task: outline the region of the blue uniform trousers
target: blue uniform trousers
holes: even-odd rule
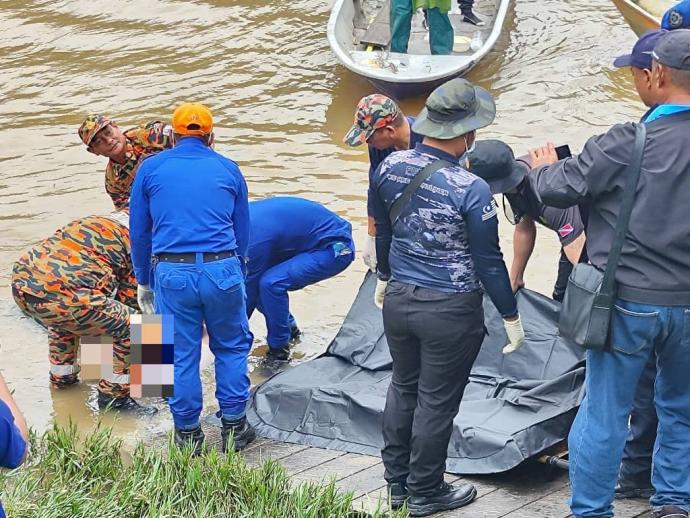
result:
[[[168,400],[176,428],[190,429],[198,425],[202,407],[202,388],[199,370],[201,349],[202,325],[206,324],[210,342],[210,348],[215,358],[216,394],[223,416],[230,419],[236,419],[244,415],[250,384],[247,372],[247,359],[253,339],[249,329],[245,306],[244,279],[237,256],[204,264],[201,254],[196,254],[196,264],[186,264],[159,262],[155,269],[156,313],[174,315],[174,396]]]
[[[656,356],[655,402],[659,424],[653,455],[652,482],[656,492],[651,499],[652,507],[656,510],[665,505],[675,505],[690,511],[690,384],[690,307],[647,305],[618,300],[612,320],[611,352],[587,351],[586,393],[569,435],[570,477],[572,491],[571,508],[575,518],[607,518],[613,516],[614,490],[628,429],[628,420],[639,380],[652,355]]]
[[[269,347],[274,348],[286,347],[290,338],[291,327],[297,325],[289,311],[289,302],[288,291],[295,291],[338,274],[347,268],[354,258],[354,247],[352,243],[343,243],[349,249],[349,253],[338,253],[332,244],[326,248],[302,253],[294,256],[270,268],[264,272],[251,275],[247,281],[247,314],[251,315],[256,308],[264,315],[268,331],[267,340]]]

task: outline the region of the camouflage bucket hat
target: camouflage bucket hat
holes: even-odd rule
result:
[[[83,143],[89,147],[91,142],[97,133],[112,121],[101,114],[91,114],[82,123],[78,130],[78,134]]]
[[[413,131],[419,134],[439,139],[452,139],[488,125],[492,123],[495,117],[496,110],[494,102],[490,94],[482,88],[474,86],[467,80],[460,78],[456,78],[441,85],[430,94],[423,108],[412,127]]]
[[[390,124],[400,112],[398,105],[392,99],[380,94],[374,94],[362,98],[358,104],[353,125],[344,138],[343,141],[350,146],[357,146],[366,142],[376,130]]]

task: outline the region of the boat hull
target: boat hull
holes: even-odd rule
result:
[[[468,66],[467,68],[445,77],[436,80],[412,83],[390,82],[364,76],[374,87],[377,91],[396,100],[404,99],[414,97],[426,96],[437,87],[453,78],[460,77],[470,70],[473,66]]]
[[[660,25],[660,20],[650,13],[646,11],[636,4],[629,0],[612,0],[625,19],[632,29],[638,36],[649,30],[659,29]]]

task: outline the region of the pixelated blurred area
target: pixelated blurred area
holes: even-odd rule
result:
[[[131,316],[130,323],[130,394],[132,398],[153,397],[169,397],[173,396],[174,374],[174,345],[173,340],[174,320],[172,315],[144,315],[138,314]]]

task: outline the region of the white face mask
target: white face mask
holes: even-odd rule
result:
[[[466,146],[465,151],[459,158],[459,162],[464,161],[465,168],[469,170],[470,166],[469,159],[469,154],[475,151],[476,138],[468,149],[467,137],[463,137]]]

